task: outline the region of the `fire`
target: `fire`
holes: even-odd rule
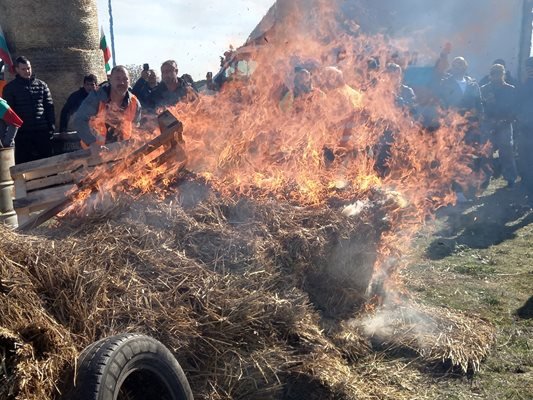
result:
[[[233,76],[216,96],[204,96],[194,103],[180,103],[170,110],[183,124],[188,169],[206,180],[222,195],[249,196],[258,199],[278,199],[306,206],[325,206],[332,197],[348,202],[368,199],[372,191],[379,190],[390,193],[389,232],[383,235],[371,294],[390,288],[395,272],[405,263],[409,240],[436,209],[456,201],[451,182],[467,184],[467,177],[476,181],[470,165],[475,150],[464,143],[464,118],[452,114],[440,119],[440,129],[425,129],[418,118],[397,104],[398,78],[380,69],[370,68],[368,61],[372,56],[385,62],[391,58],[391,45],[384,37],[351,36],[334,23],[331,6],[321,1],[321,9],[312,11],[313,31],[302,31],[301,11],[297,7],[287,12],[287,20],[260,44],[250,45]],[[149,166],[143,169],[126,170],[106,184],[106,188],[128,179],[130,188],[144,193],[156,190],[155,179],[171,182],[172,174],[158,167]],[[310,73],[313,89],[296,97],[295,79],[302,69]],[[379,153],[386,143],[390,148],[387,160],[379,165]]]

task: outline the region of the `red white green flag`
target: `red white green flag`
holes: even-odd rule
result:
[[[11,72],[14,72],[14,67],[13,63],[8,46],[7,47],[7,42],[5,38],[4,34],[0,26],[0,59],[4,61],[5,64],[9,67]]]
[[[3,119],[7,124],[16,126],[17,127],[21,127],[23,122],[17,114],[11,109],[9,105],[4,99],[0,98],[0,119]]]
[[[100,47],[100,48],[103,52],[104,57],[105,67],[107,74],[111,69],[111,68],[109,64],[109,61],[111,57],[111,52],[108,46],[107,45],[106,39],[104,31],[102,26],[101,30]]]

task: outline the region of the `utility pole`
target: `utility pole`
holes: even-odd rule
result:
[[[114,30],[113,23],[112,4],[112,0],[108,1],[109,16],[110,26],[111,46],[112,51],[113,67],[117,66],[116,65],[116,54],[115,49]]]

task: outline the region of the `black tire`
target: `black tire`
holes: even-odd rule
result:
[[[147,400],[151,399],[172,400],[192,400],[193,396],[188,382],[182,369],[173,355],[162,343],[148,336],[137,334],[122,334],[97,341],[86,348],[80,355],[75,380],[75,385],[71,399],[82,400]]]

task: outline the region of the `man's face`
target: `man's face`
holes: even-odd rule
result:
[[[25,63],[18,63],[16,67],[15,66],[16,73],[22,77],[22,78],[29,79],[31,78],[32,72],[31,64],[32,63],[29,62]]]
[[[491,70],[489,75],[491,83],[503,83],[505,79],[504,80],[505,75],[505,71],[503,70]]]
[[[125,95],[129,87],[129,74],[125,71],[121,69],[117,69],[111,74],[110,79],[111,88],[114,93],[118,95],[119,94],[123,96]]]
[[[164,64],[161,68],[161,78],[163,82],[167,85],[171,85],[177,82],[178,80],[178,69],[173,67],[173,66],[168,64]]]
[[[88,81],[84,82],[83,86],[86,92],[89,93],[92,91],[95,91],[97,87],[97,83],[95,82]]]
[[[310,73],[307,71],[300,71],[295,74],[294,82],[295,88],[296,88],[301,91],[307,93],[311,91],[312,89],[312,81]]]
[[[467,69],[467,64],[465,60],[461,58],[457,58],[453,60],[451,67],[451,73],[454,77],[458,78],[462,78],[465,76]]]
[[[150,86],[154,86],[157,85],[157,76],[155,72],[156,71],[150,70],[149,69],[148,78],[147,80]]]

